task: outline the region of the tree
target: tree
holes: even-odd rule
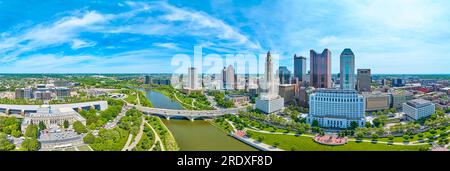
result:
[[[389,135],[388,137],[389,141],[393,141],[394,137],[393,135]]]
[[[40,121],[38,125],[39,125],[39,130],[45,130],[46,128],[46,126],[44,122]]]
[[[372,126],[373,125],[369,122],[366,122],[365,126],[367,127],[365,128],[371,128]]]
[[[356,135],[356,137],[359,141],[360,140],[364,137],[364,133],[360,132],[359,131]]]
[[[73,128],[75,131],[76,132],[80,134],[85,133],[89,132],[88,131],[86,127],[79,121],[75,121],[73,124]]]
[[[0,151],[10,151],[15,149],[15,145],[10,142],[7,138],[7,135],[4,133],[0,133]]]
[[[312,125],[312,127],[318,127],[319,126],[319,122],[317,120],[313,120]]]
[[[87,134],[83,139],[84,143],[89,144],[91,144],[95,142],[96,137],[91,133],[91,132]]]
[[[34,125],[35,124],[32,124],[28,125],[26,129],[25,136],[31,138],[37,138],[38,136],[38,126]]]
[[[408,141],[410,137],[407,135],[403,135],[404,142],[408,142]]]
[[[297,129],[297,130],[299,134],[303,134],[306,130],[305,131],[305,127],[302,126]]]
[[[22,149],[26,151],[36,151],[40,149],[40,145],[39,141],[35,138],[28,138],[24,140],[21,145]]]
[[[247,132],[246,135],[247,137],[251,138],[253,135],[253,133],[251,132]]]
[[[379,137],[379,135],[375,133],[372,134],[372,139],[375,140],[377,140]]]
[[[65,119],[63,125],[65,129],[69,128],[69,122],[66,120]]]
[[[94,130],[98,127],[94,124],[96,123],[92,123],[88,126],[90,130]]]
[[[277,141],[275,142],[274,143],[274,147],[278,147],[280,144],[281,143]]]
[[[419,139],[423,139],[424,135],[423,133],[419,133],[418,135]]]
[[[397,111],[396,108],[392,108],[391,107],[390,112],[394,114],[398,112]]]
[[[357,122],[356,121],[352,121],[350,124],[350,129],[353,130],[354,130],[359,126]]]
[[[383,126],[386,119],[387,119],[385,115],[381,116],[380,116],[376,118],[372,121],[375,127],[379,127]]]
[[[429,147],[427,146],[420,146],[419,149],[419,151],[428,151],[429,149]]]
[[[264,140],[264,136],[259,136],[257,139],[257,141],[262,142]]]
[[[21,131],[17,130],[13,130],[11,133],[12,136],[16,138],[18,138],[22,135]]]

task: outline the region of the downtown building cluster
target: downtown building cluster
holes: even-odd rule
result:
[[[422,99],[408,88],[412,88],[405,79],[397,78],[385,79],[374,79],[371,69],[355,68],[355,55],[351,49],[347,48],[340,53],[340,73],[332,75],[331,51],[326,49],[319,53],[311,49],[309,59],[309,72],[306,57],[294,55],[293,62],[293,73],[285,66],[274,67],[271,54],[268,52],[264,61],[264,73],[260,75],[239,74],[233,64],[222,68],[218,74],[209,74],[199,73],[196,67],[189,67],[187,73],[171,79],[171,83],[178,82],[180,86],[173,86],[187,93],[194,91],[203,93],[207,91],[236,91],[240,94],[226,95],[225,99],[242,104],[255,103],[255,108],[266,114],[279,113],[288,105],[293,105],[309,109],[309,113],[304,113],[308,123],[322,127],[343,129],[356,126],[365,126],[366,122],[372,122],[366,118],[369,113],[375,113],[395,109],[402,112],[406,105],[411,104],[413,99]],[[405,119],[416,120],[429,116],[435,111],[418,114],[414,114],[405,109]],[[435,103],[425,103],[429,108],[434,109]],[[144,81],[150,83],[147,76]],[[420,105],[412,105],[414,109]]]
[[[309,97],[309,114],[307,118],[308,123],[322,127],[335,128],[349,128],[354,122],[354,125],[361,126],[365,126],[365,111],[366,107],[365,98],[356,91],[355,74],[355,56],[351,49],[344,49],[340,56],[340,88],[332,88],[331,59],[331,50],[325,49],[320,55],[313,50],[310,51],[310,59],[311,63],[310,68],[310,85],[316,89]]]

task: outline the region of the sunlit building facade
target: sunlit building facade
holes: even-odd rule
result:
[[[316,120],[320,127],[333,128],[337,128],[344,129],[350,127],[352,122],[355,122],[361,127],[365,125],[365,100],[363,96],[358,94],[357,90],[347,90],[325,89],[318,89],[315,93],[311,94],[309,98],[309,115],[307,118],[308,123],[312,124]]]

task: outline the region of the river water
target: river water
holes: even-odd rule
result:
[[[175,119],[171,118],[171,120],[167,120],[163,119],[164,124],[168,127],[174,136],[179,146],[181,151],[256,151],[256,149],[244,143],[229,136],[218,128],[212,125],[205,121],[201,120],[196,120],[192,122],[188,120],[180,119]],[[149,90],[148,89],[146,95],[152,103],[156,108],[177,109],[183,109],[181,105],[177,102],[173,101],[169,98],[160,93]]]

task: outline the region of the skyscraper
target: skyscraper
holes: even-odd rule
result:
[[[301,82],[305,82],[306,70],[306,58],[302,56],[297,56],[295,53],[294,58],[294,79],[296,78]]]
[[[151,84],[151,79],[149,75],[146,75],[145,78],[145,82],[143,83],[147,84]]]
[[[225,79],[225,89],[235,89],[236,84],[235,73],[234,67],[231,65],[230,65],[226,68]]]
[[[354,75],[355,71],[355,58],[354,54],[351,49],[347,48],[345,49],[344,49],[340,56],[340,88],[343,89],[350,90],[354,90],[355,88],[355,82],[354,84],[355,79]]]
[[[317,53],[313,50],[310,51],[310,67],[311,75],[310,77],[311,81],[311,85],[316,88],[331,88],[332,86],[331,71],[331,51],[327,49],[323,49],[325,50],[320,54]]]
[[[357,90],[360,92],[370,92],[371,90],[371,84],[372,80],[371,75],[371,70],[369,69],[358,69],[357,72]]]
[[[261,94],[256,101],[256,108],[266,113],[272,113],[276,112],[281,111],[284,106],[284,99],[278,95],[278,80],[273,72],[273,63],[271,54],[268,51],[265,66],[265,71],[264,76],[260,85],[261,89]]]
[[[290,84],[291,74],[291,73],[286,66],[280,66],[278,70],[278,74],[280,82],[280,84]]]
[[[189,76],[188,85],[189,89],[190,89],[194,90],[199,88],[198,78],[197,71],[195,67],[190,67],[188,70],[188,78]]]
[[[225,89],[226,83],[226,71],[227,71],[225,66],[222,70],[222,88]]]

